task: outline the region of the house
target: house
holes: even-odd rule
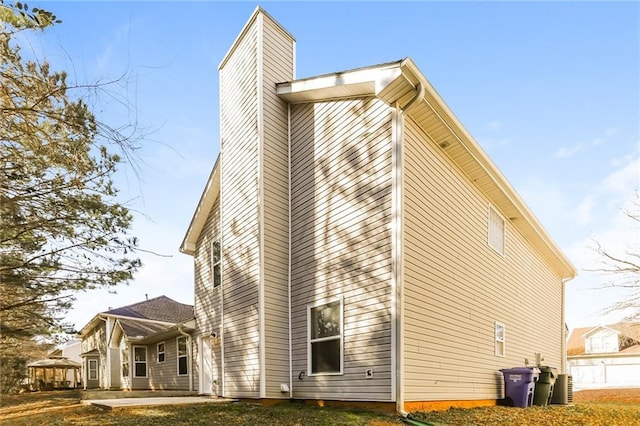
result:
[[[192,344],[191,333],[195,326],[193,306],[177,302],[165,296],[161,296],[130,305],[106,311],[98,314],[81,329],[80,334],[82,341],[82,366],[83,388],[88,389],[101,388],[134,390],[139,389],[162,390],[192,390]]]
[[[28,364],[28,376],[29,388],[33,390],[47,390],[77,388],[82,383],[80,374],[81,370],[81,341],[77,339],[72,339],[56,347],[47,354],[47,359],[35,361]]]
[[[181,245],[181,251],[195,258],[195,355],[198,392],[239,398],[371,402],[402,413],[427,408],[495,404],[503,395],[501,368],[519,366],[539,352],[548,364],[565,371],[564,284],[577,273],[508,182],[450,110],[411,59],[302,79],[295,79],[295,38],[258,6],[220,64],[220,152]]]
[[[567,346],[567,357],[569,373],[572,375],[574,387],[578,389],[597,388],[640,387],[640,323],[618,323],[618,324],[579,328],[574,329],[569,338]]]
[[[51,359],[60,358],[64,358],[79,362],[81,361],[80,352],[81,354],[81,340],[77,339],[72,339],[58,346],[52,350],[48,353],[47,357]]]

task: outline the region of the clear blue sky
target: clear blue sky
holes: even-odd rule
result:
[[[547,230],[578,268],[581,275],[567,285],[567,321],[570,328],[614,321],[615,317],[600,318],[599,311],[619,295],[614,292],[592,290],[607,279],[583,270],[594,265],[593,254],[586,248],[595,237],[614,251],[639,243],[640,231],[624,221],[621,211],[639,188],[640,152],[640,7],[639,3],[551,2],[417,2],[399,3],[363,2],[287,3],[265,2],[260,4],[297,39],[297,78],[388,62],[410,56],[536,214]],[[250,2],[107,2],[49,2],[36,5],[52,11],[64,22],[36,39],[29,39],[27,49],[47,56],[56,69],[66,69],[80,82],[128,75],[126,92],[139,111],[138,123],[154,131],[142,150],[142,182],[124,168],[117,181],[123,198],[136,210],[135,232],[143,247],[172,257],[141,256],[145,265],[130,285],[118,287],[116,296],[100,290],[80,295],[68,318],[80,328],[97,312],[164,294],[183,303],[193,303],[193,259],[177,251],[219,150],[217,66],[258,3]],[[101,118],[117,126],[125,117],[115,103],[104,101],[95,105]]]

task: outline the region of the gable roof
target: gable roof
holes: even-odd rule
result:
[[[431,139],[487,197],[549,263],[564,280],[572,279],[576,274],[575,268],[547,233],[534,215],[507,180],[460,122],[410,58],[404,60],[277,84],[277,94],[291,104],[345,98],[374,96],[404,111],[428,134]]]
[[[616,323],[618,324],[576,328],[572,331],[567,342],[567,355],[582,355],[586,354],[585,349],[585,337],[600,329],[611,329],[630,339],[640,342],[640,323]],[[620,353],[640,353],[640,345],[633,345],[619,352]]]
[[[102,313],[104,315],[109,315],[165,322],[172,323],[180,323],[188,320],[194,317],[193,306],[177,302],[165,296],[160,296],[145,301],[113,309]]]
[[[201,196],[191,221],[179,250],[183,253],[191,255],[195,254],[196,243],[205,224],[208,216],[220,193],[220,172],[219,168],[220,156],[219,154],[208,179],[204,190]]]

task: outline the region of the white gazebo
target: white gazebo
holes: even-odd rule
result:
[[[29,382],[33,390],[76,389],[80,381],[80,376],[81,364],[75,361],[65,358],[56,358],[52,359],[45,359],[33,362],[28,364],[29,374]]]

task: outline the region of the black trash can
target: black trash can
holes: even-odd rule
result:
[[[535,386],[533,405],[540,406],[544,406],[549,405],[556,379],[558,376],[558,370],[555,368],[547,366],[539,366],[540,374]]]
[[[505,386],[505,400],[509,406],[525,408],[532,405],[534,395],[535,383],[539,376],[540,370],[536,368],[524,367],[517,367],[513,368],[500,370],[503,374]]]

